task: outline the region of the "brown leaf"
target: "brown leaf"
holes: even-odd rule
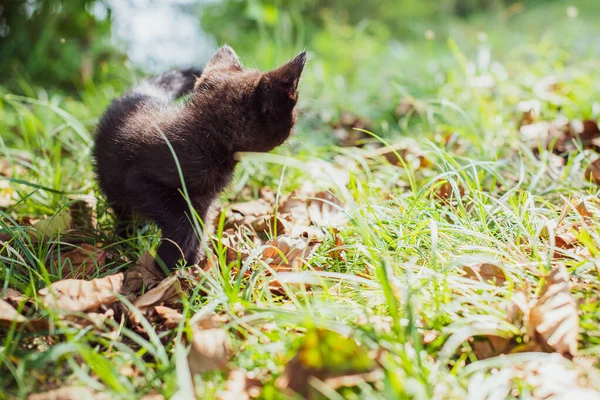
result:
[[[487,263],[478,263],[462,267],[462,269],[466,277],[471,279],[478,280],[484,282],[489,282],[494,283],[499,286],[502,286],[506,280],[506,276],[503,269],[495,264]]]
[[[58,268],[61,268],[64,279],[79,279],[88,277],[101,271],[105,264],[108,255],[106,251],[88,244],[82,244],[80,247],[68,252],[62,254],[58,262]]]
[[[457,194],[453,186],[450,182],[445,179],[442,179],[436,183],[435,188],[436,186],[435,194],[438,198],[445,202],[453,197],[455,198],[459,197],[463,197],[465,194],[465,190],[463,186],[458,182],[456,184],[458,190]]]
[[[41,393],[28,394],[27,400],[94,400],[99,398],[95,394],[92,390],[86,387],[68,386]]]
[[[179,324],[183,317],[181,313],[174,309],[168,307],[162,306],[155,306],[154,311],[157,315],[163,322],[166,328],[171,329],[176,328]]]
[[[218,398],[221,400],[248,400],[251,398],[256,398],[260,396],[262,389],[262,384],[258,379],[249,377],[247,372],[242,370],[231,370],[226,383],[226,391]]]
[[[158,286],[150,290],[140,297],[134,302],[134,306],[138,308],[143,313],[155,306],[163,304],[173,304],[181,299],[182,289],[177,276],[174,275],[167,278],[160,282]]]
[[[346,252],[344,249],[344,244],[339,234],[338,230],[334,228],[333,233],[334,237],[333,238],[335,247],[331,252],[332,258],[339,261],[346,262]]]
[[[27,320],[25,317],[18,313],[16,309],[4,300],[0,300],[0,326],[7,327],[14,323],[21,324],[26,322]]]
[[[530,337],[549,350],[558,352],[567,357],[571,357],[576,354],[578,346],[579,322],[577,303],[570,293],[568,281],[568,273],[563,265],[559,265],[551,273],[540,297],[532,308],[529,317],[527,329]]]
[[[271,260],[270,264],[275,265],[286,264],[296,268],[300,267],[304,258],[309,255],[312,249],[310,249],[308,240],[301,238],[294,238],[287,236],[280,236],[275,239],[267,242],[263,251],[263,257],[266,259],[270,258]]]
[[[257,217],[267,215],[272,213],[272,208],[269,203],[262,199],[258,199],[247,202],[232,204],[229,208],[233,211],[241,214],[244,216],[253,216]]]
[[[310,220],[315,226],[322,227],[338,227],[347,222],[347,218],[340,210],[342,203],[336,196],[329,192],[320,192],[314,195],[315,199],[310,199],[307,207]]]
[[[511,347],[511,340],[503,337],[493,335],[489,335],[482,338],[486,340],[477,340],[471,344],[473,351],[478,360],[482,360],[498,356],[499,355],[508,353]]]
[[[145,286],[150,289],[154,287],[160,283],[165,277],[164,273],[151,254],[148,251],[141,255],[133,269],[140,272],[142,281]]]
[[[600,185],[600,158],[599,158],[590,163],[585,172],[585,180],[589,182],[590,181],[596,184],[596,185]]]
[[[362,147],[370,136],[362,130],[370,131],[368,121],[364,120],[359,117],[344,111],[339,121],[338,121],[331,125],[334,129],[333,135],[337,140],[339,146],[346,147]]]
[[[120,294],[124,279],[124,273],[118,273],[89,281],[74,279],[68,279],[56,282],[47,287],[40,290],[39,293],[43,298],[44,305],[48,308],[57,308],[68,311],[77,312],[90,311],[104,304],[110,304],[116,301],[118,292]]]
[[[227,363],[229,356],[229,345],[227,333],[223,328],[218,316],[214,316],[204,318],[192,325],[192,345],[188,357],[188,362],[191,374],[198,374],[213,370],[225,370],[227,367]]]
[[[20,292],[11,288],[7,288],[5,292],[2,296],[1,299],[6,301],[15,307],[20,303],[28,299],[27,297]]]

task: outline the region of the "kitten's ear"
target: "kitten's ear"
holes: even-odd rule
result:
[[[240,61],[237,55],[233,49],[226,44],[218,49],[204,68],[204,72],[217,69],[233,71],[238,71],[242,70],[242,66]]]
[[[276,82],[278,86],[287,92],[290,97],[295,97],[300,77],[304,68],[307,58],[306,51],[303,51],[293,59],[284,65],[274,70],[267,73],[267,74],[272,82]]]

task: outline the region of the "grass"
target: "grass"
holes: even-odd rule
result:
[[[17,308],[29,317],[50,321],[48,330],[33,333],[14,323],[0,329],[0,398],[21,398],[30,393],[65,386],[85,386],[110,398],[139,398],[153,392],[169,398],[216,398],[224,392],[228,374],[221,370],[190,376],[187,353],[194,323],[204,315],[227,315],[225,328],[233,350],[229,367],[251,371],[264,385],[260,396],[266,399],[287,398],[274,382],[308,338],[318,337],[322,365],[330,369],[360,358],[361,351],[377,351],[384,375],[378,382],[334,390],[316,380],[311,381],[322,398],[540,398],[539,385],[547,389],[558,377],[544,373],[543,365],[563,365],[577,375],[579,385],[598,389],[600,313],[598,254],[600,227],[596,218],[586,219],[570,200],[585,200],[591,215],[599,215],[598,187],[584,178],[584,170],[597,156],[592,150],[576,149],[555,174],[550,151],[532,147],[519,132],[519,102],[537,100],[541,110],[538,120],[552,121],[561,114],[570,119],[598,119],[600,92],[596,77],[599,65],[593,21],[599,12],[588,2],[573,2],[582,10],[578,20],[567,19],[562,1],[517,16],[494,27],[488,15],[451,29],[451,39],[407,43],[399,52],[393,43],[358,66],[351,79],[335,78],[333,66],[314,54],[302,84],[302,112],[296,136],[273,154],[243,158],[232,187],[221,198],[224,204],[258,197],[259,188],[269,187],[281,198],[307,182],[319,190],[330,190],[340,199],[350,219],[341,231],[327,230],[323,242],[298,274],[282,275],[284,296],[270,292],[271,267],[261,259],[264,245],[249,241],[238,246],[252,253],[246,260],[227,262],[223,245],[217,245],[218,266],[194,278],[178,309],[185,318],[170,330],[139,314],[142,329],[120,324],[118,316],[98,325],[83,322],[92,318],[86,313],[70,318],[43,306],[37,291],[64,278],[65,269],[50,260],[84,242],[102,246],[114,257],[92,277],[107,276],[131,266],[141,254],[158,246],[158,231],[152,226],[143,227],[125,243],[112,241],[114,221],[97,189],[90,162],[91,131],[108,102],[122,90],[123,83],[114,79],[86,88],[75,98],[33,88],[23,96],[3,92],[0,104],[1,158],[9,161],[8,176],[0,181],[0,199],[9,197],[11,205],[0,210],[0,276],[3,290],[14,288],[32,297],[34,304]],[[532,298],[541,295],[549,271],[563,263],[571,276],[571,293],[579,311],[578,354],[570,361],[555,354],[517,351],[485,359],[477,349],[480,340],[494,335],[511,339],[512,350],[526,343],[528,336],[525,322],[511,319],[508,309],[520,291]],[[369,120],[368,142],[409,142],[409,153],[423,155],[429,162],[392,165],[382,157],[371,157],[372,148],[337,147],[330,125],[345,110]],[[78,242],[59,234],[40,240],[31,239],[28,219],[55,215],[72,204],[76,195],[98,196],[98,228],[77,232]],[[464,277],[463,266],[484,261],[500,266],[508,281],[501,286]],[[576,224],[584,225],[576,245],[559,248],[555,229]],[[321,329],[351,338],[362,346],[352,355],[335,346],[338,336],[319,336]],[[415,105],[406,115],[395,115],[396,106],[409,96]],[[540,15],[554,18],[552,29],[539,26]],[[122,297],[120,310],[136,312],[129,299]],[[448,181],[452,195],[440,199],[440,186]],[[487,41],[478,41],[476,32],[486,27]],[[542,86],[549,75],[557,82]],[[528,26],[524,34],[515,28]],[[268,63],[256,58],[256,66]]]

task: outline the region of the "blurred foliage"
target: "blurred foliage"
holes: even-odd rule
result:
[[[70,90],[77,88],[99,76],[108,61],[117,58],[124,60],[109,45],[111,24],[109,8],[101,0],[0,0],[0,82],[14,90],[27,91],[30,82],[45,86],[56,86]]]
[[[359,30],[368,28],[379,39],[406,37],[417,34],[419,35],[430,26],[438,27],[451,16],[466,17],[474,13],[493,10],[500,12],[511,6],[535,2],[535,0],[524,1],[508,0],[375,0],[371,1],[353,0],[223,0],[218,2],[210,1],[203,5],[202,18],[203,27],[224,42],[251,43],[256,39],[255,33],[262,35],[274,30],[283,35],[296,33],[298,40],[309,43],[324,30],[337,26],[339,30],[349,26]]]

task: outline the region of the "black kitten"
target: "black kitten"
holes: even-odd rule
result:
[[[227,45],[218,50],[203,70],[172,71],[146,81],[113,102],[106,111],[97,128],[94,153],[99,183],[120,222],[117,232],[122,234],[134,211],[156,222],[162,231],[163,239],[157,254],[168,268],[173,268],[182,257],[189,264],[198,263],[201,254],[199,238],[193,227],[188,205],[182,194],[182,186],[176,163],[164,137],[168,139],[176,154],[191,203],[200,218],[205,219],[210,204],[231,180],[236,164],[234,153],[240,151],[266,152],[282,144],[289,136],[294,125],[298,83],[306,58],[304,51],[282,67],[266,73],[243,69],[235,52]],[[189,95],[184,99],[177,101],[183,95]]]

